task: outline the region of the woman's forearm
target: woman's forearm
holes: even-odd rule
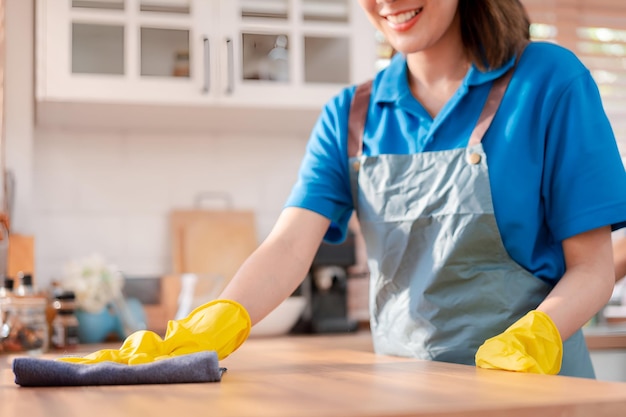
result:
[[[618,239],[613,242],[613,253],[615,273],[615,280],[616,282],[622,279],[626,274],[626,238],[623,237]]]
[[[612,255],[610,229],[606,227],[590,231],[566,240],[563,244],[566,260],[566,273],[544,301],[537,309],[543,311],[551,317],[559,331],[563,340],[567,339],[592,318],[609,301],[614,285],[614,271]]]
[[[234,300],[245,306],[254,325],[268,314],[295,290],[305,277],[309,270],[313,259],[321,242],[322,238],[330,223],[327,219],[315,213],[303,209],[287,208],[281,215],[269,236],[244,263],[221,294],[220,298]]]

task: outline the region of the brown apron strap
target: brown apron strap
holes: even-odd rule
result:
[[[369,107],[371,90],[372,88],[372,79],[357,86],[355,93],[352,100],[348,124],[348,159],[357,156],[361,156],[363,145],[363,133]]]
[[[495,81],[492,86],[486,102],[476,125],[470,137],[469,146],[475,145],[481,142],[495,115],[498,109],[513,73],[513,67],[509,71]]]
[[[470,137],[468,146],[479,144],[482,140],[492,121],[498,109],[520,58],[524,50],[528,43],[524,43],[518,52],[515,64],[501,77],[494,81],[486,102],[476,125]]]

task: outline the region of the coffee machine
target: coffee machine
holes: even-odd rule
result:
[[[318,249],[306,278],[293,295],[301,295],[307,297],[307,305],[302,316],[291,331],[293,333],[338,333],[355,331],[358,327],[358,321],[349,319],[347,303],[348,293],[348,276],[347,268],[355,264],[356,259],[355,252],[355,236],[350,231],[344,242],[337,244],[322,243]]]

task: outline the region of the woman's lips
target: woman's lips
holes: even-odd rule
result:
[[[419,15],[423,9],[423,8],[413,10],[389,15],[385,16],[389,26],[394,30],[399,31],[405,31],[412,27],[418,19]]]

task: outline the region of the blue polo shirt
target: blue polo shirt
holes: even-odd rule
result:
[[[555,44],[535,42],[528,45],[521,57],[502,102],[483,140],[489,172],[495,216],[505,247],[513,259],[536,276],[553,283],[559,280],[565,270],[561,240],[609,224],[615,230],[626,225],[626,175],[611,127],[604,111],[598,89],[589,71],[573,53]],[[364,155],[403,154],[464,148],[481,112],[493,81],[514,65],[515,58],[502,67],[485,73],[473,67],[469,70],[457,92],[433,119],[412,95],[408,84],[406,58],[398,53],[386,69],[375,76],[364,138]],[[355,86],[343,90],[326,104],[312,132],[296,183],[285,205],[309,209],[330,219],[332,224],[325,237],[327,242],[340,242],[345,238],[348,221],[354,208],[351,195],[347,152],[348,116]]]

